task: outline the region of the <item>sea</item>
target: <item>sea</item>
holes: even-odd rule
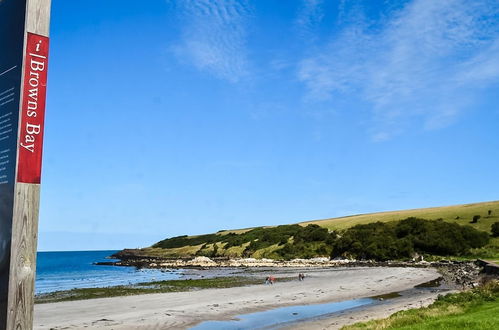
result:
[[[37,268],[35,286],[35,294],[48,293],[63,290],[68,290],[76,288],[83,288],[106,287],[120,285],[126,285],[154,281],[179,279],[182,275],[182,270],[172,270],[164,271],[152,269],[138,269],[134,267],[95,265],[96,262],[109,261],[117,261],[116,259],[107,259],[117,251],[110,250],[108,251],[74,251],[52,252],[37,252]]]

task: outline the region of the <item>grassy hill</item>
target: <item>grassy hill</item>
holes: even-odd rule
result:
[[[287,257],[299,252],[294,247],[299,245],[300,257],[329,256],[332,249],[331,241],[339,234],[339,238],[348,229],[357,225],[363,225],[378,222],[393,224],[397,221],[412,217],[431,220],[441,219],[445,222],[471,226],[476,229],[490,234],[492,224],[499,221],[499,201],[488,202],[396,211],[354,215],[350,216],[302,222],[295,225],[261,227],[232,230],[225,230],[212,234],[193,236],[184,236],[167,239],[157,243],[151,247],[136,251],[141,255],[168,257],[191,257],[197,255],[202,255],[212,257],[234,257],[281,258],[285,249]],[[484,247],[473,249],[466,255],[459,258],[484,258],[499,261],[499,238],[494,238]],[[477,223],[471,223],[472,218],[477,215],[481,217]]]
[[[337,229],[346,229],[356,225],[370,223],[378,221],[383,222],[395,221],[411,217],[415,217],[427,219],[442,219],[445,221],[455,223],[462,225],[469,225],[479,230],[486,232],[490,232],[492,224],[499,221],[499,201],[485,202],[455,205],[451,206],[436,207],[394,211],[363,214],[334,218],[301,222],[300,225],[317,224],[330,230]],[[490,243],[484,248],[474,250],[472,255],[469,258],[479,257],[499,262],[499,238],[492,238]],[[474,215],[480,215],[481,217],[477,223],[470,223]],[[493,212],[488,216],[489,210]]]
[[[345,229],[358,224],[364,224],[378,221],[383,222],[395,221],[411,217],[427,219],[437,219],[441,218],[445,221],[457,223],[462,225],[469,224],[478,229],[484,231],[490,231],[492,223],[499,221],[499,201],[486,202],[438,207],[394,211],[355,215],[342,217],[319,220],[308,221],[299,223],[302,225],[316,224],[329,229]],[[481,215],[480,221],[476,224],[469,223],[472,219],[474,215]],[[490,217],[487,216],[489,209],[492,213]]]

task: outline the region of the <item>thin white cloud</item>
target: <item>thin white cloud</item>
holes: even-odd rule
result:
[[[464,85],[470,81],[474,81],[478,84],[487,84],[495,82],[499,76],[499,37],[487,47],[479,54],[462,63],[459,69],[459,73],[456,77],[455,82]]]
[[[296,23],[299,27],[303,35],[309,36],[317,26],[322,20],[324,16],[323,5],[324,0],[303,0],[303,3],[297,18]]]
[[[248,74],[248,61],[246,53],[246,23],[250,11],[246,1],[178,0],[178,6],[181,15],[182,33],[180,41],[172,48],[180,60],[193,65],[200,70],[205,71],[217,77],[234,83],[239,81]]]
[[[497,21],[499,6],[497,1],[435,0],[413,0],[400,9],[380,16],[385,18],[376,22],[366,21],[346,25],[317,53],[301,60],[298,77],[307,87],[308,99],[322,102],[346,95],[357,95],[360,101],[368,104],[372,115],[372,136],[374,140],[385,140],[403,129],[404,125],[420,121],[425,128],[432,129],[448,125],[472,104],[482,88],[499,81],[499,25]]]

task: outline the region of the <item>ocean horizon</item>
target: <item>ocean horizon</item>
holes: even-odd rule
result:
[[[169,280],[179,278],[181,275],[179,270],[172,270],[167,272],[154,269],[138,269],[134,267],[113,266],[105,265],[95,265],[96,262],[111,261],[116,259],[109,259],[110,256],[119,250],[91,250],[89,251],[43,251],[37,252],[37,266],[35,284],[35,294],[41,294],[64,290],[69,290],[79,288],[86,288],[105,287],[121,285],[127,285],[157,280]]]

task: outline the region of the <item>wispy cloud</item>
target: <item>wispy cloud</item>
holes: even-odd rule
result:
[[[380,15],[381,19],[375,22],[364,20],[355,24],[346,24],[326,45],[322,45],[319,52],[302,60],[299,67],[299,79],[306,85],[308,99],[322,102],[346,95],[358,95],[359,100],[368,104],[372,115],[372,136],[374,140],[385,140],[402,130],[407,123],[421,122],[424,127],[430,129],[441,127],[453,122],[478,97],[480,90],[499,80],[499,2],[490,0],[475,1],[457,0],[415,0],[408,3],[402,8]]]
[[[299,27],[303,35],[308,37],[312,34],[314,30],[317,26],[322,20],[324,16],[323,5],[324,0],[303,0],[303,3],[297,18],[296,23]]]
[[[244,1],[179,0],[178,5],[180,12],[182,26],[181,30],[182,34],[179,42],[172,49],[181,61],[185,61],[199,69],[231,82],[237,82],[248,74],[248,61],[246,53],[246,24],[250,12],[249,5]]]

